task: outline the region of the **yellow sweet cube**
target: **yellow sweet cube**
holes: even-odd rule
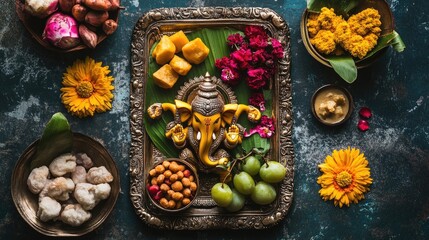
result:
[[[210,49],[204,44],[200,38],[196,38],[188,43],[182,48],[182,52],[186,60],[191,63],[195,64],[199,64],[203,62],[208,55],[210,51]]]
[[[192,66],[191,64],[184,59],[176,55],[175,55],[171,61],[169,63],[173,70],[179,74],[180,75],[184,76],[191,70]]]
[[[180,30],[169,37],[172,42],[173,42],[176,47],[176,51],[175,52],[177,53],[181,51],[182,51],[182,47],[189,42],[188,38],[182,30]]]
[[[169,64],[165,64],[153,74],[153,79],[156,85],[160,86],[159,87],[167,89],[172,88],[177,81],[179,77],[178,73],[175,72]]]
[[[152,53],[152,57],[156,59],[157,64],[162,65],[168,63],[173,57],[175,53],[176,49],[176,48],[174,44],[170,39],[168,36],[164,35],[159,42]]]

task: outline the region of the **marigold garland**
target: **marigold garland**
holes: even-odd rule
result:
[[[108,76],[110,71],[108,66],[102,66],[102,62],[97,62],[87,56],[85,60],[76,60],[71,67],[70,65],[64,74],[62,83],[64,87],[61,88],[61,99],[66,108],[71,114],[82,118],[82,117],[93,116],[95,112],[99,113],[104,112],[112,108],[111,104],[113,97],[112,91],[115,87],[110,84],[115,79],[111,76]]]
[[[340,209],[344,205],[350,206],[350,202],[356,203],[360,200],[364,199],[364,193],[369,191],[369,186],[372,182],[370,175],[370,169],[368,166],[368,162],[362,152],[358,149],[348,147],[347,149],[335,150],[332,152],[332,156],[328,155],[325,160],[326,161],[318,166],[320,170],[323,174],[317,179],[317,183],[321,185],[319,193],[323,200],[334,200],[334,204],[335,206],[339,205]]]

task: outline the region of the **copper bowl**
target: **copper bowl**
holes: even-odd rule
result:
[[[321,87],[315,91],[311,99],[311,106],[312,112],[315,118],[320,122],[325,125],[330,126],[336,126],[341,124],[347,121],[350,117],[354,109],[354,105],[352,96],[350,92],[345,88],[337,85],[332,84],[328,84]],[[344,116],[336,121],[332,122],[322,118],[322,117],[317,114],[316,107],[316,99],[324,92],[329,91],[329,90],[338,92],[342,94],[345,98],[346,99],[346,103],[345,103],[348,107],[348,111],[344,115]]]
[[[394,24],[393,15],[390,8],[388,4],[385,0],[372,0],[370,1],[362,1],[354,10],[353,8],[353,13],[356,13],[371,7],[379,11],[381,18],[381,36],[391,33],[394,29]],[[329,62],[325,56],[317,51],[315,47],[310,43],[310,38],[308,32],[307,25],[307,21],[311,12],[306,8],[301,18],[300,26],[301,36],[305,47],[309,54],[316,60],[324,65],[332,68]],[[384,48],[372,56],[368,58],[364,59],[355,59],[355,63],[357,68],[359,69],[367,67],[374,63],[377,60],[386,52],[387,48]]]
[[[19,18],[22,22],[24,26],[29,32],[36,41],[45,48],[52,51],[57,52],[64,53],[76,51],[85,49],[90,48],[81,42],[76,46],[69,49],[63,49],[56,47],[48,42],[44,41],[42,36],[47,18],[41,19],[33,16],[29,14],[25,11],[25,7],[24,0],[15,0],[16,6],[16,11]],[[108,37],[100,28],[96,31],[98,38],[97,45],[99,44]],[[114,20],[118,23],[120,8],[116,9],[118,10],[113,11],[109,11],[109,18]]]
[[[92,231],[101,225],[107,218],[114,207],[120,191],[120,180],[118,170],[114,161],[106,149],[97,141],[87,136],[77,133],[73,133],[73,152],[84,152],[91,158],[95,166],[105,166],[114,177],[114,181],[110,183],[111,187],[110,196],[106,199],[101,201],[95,208],[90,211],[92,216],[88,221],[77,227],[70,226],[60,221],[52,221],[44,222],[39,219],[36,214],[38,209],[38,196],[29,191],[27,184],[27,179],[31,171],[30,166],[31,161],[36,152],[36,147],[39,140],[35,141],[29,146],[25,150],[20,157],[16,165],[12,174],[11,185],[11,192],[13,201],[18,211],[25,221],[34,229],[40,233],[49,236],[80,236]]]
[[[183,211],[189,208],[195,200],[197,198],[200,188],[199,179],[198,175],[197,170],[194,165],[193,165],[189,162],[185,160],[177,158],[164,158],[166,159],[162,159],[159,161],[155,161],[152,166],[149,170],[154,168],[159,165],[164,161],[175,161],[181,164],[185,165],[186,169],[189,169],[192,173],[195,179],[194,181],[197,185],[197,189],[194,195],[189,204],[180,208],[176,209],[168,209],[161,206],[159,202],[153,199],[149,193],[148,188],[146,187],[146,191],[147,195],[151,202],[156,208],[168,213],[175,213]],[[146,186],[150,185],[150,182],[149,184],[151,178],[148,170],[147,174],[147,178]]]

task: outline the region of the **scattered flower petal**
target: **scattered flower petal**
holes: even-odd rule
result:
[[[358,124],[358,128],[360,131],[364,131],[363,132],[368,130],[369,129],[369,125],[368,121],[364,120],[359,120]]]
[[[363,118],[367,119],[371,118],[372,114],[371,109],[367,107],[362,107],[359,112],[359,115]]]

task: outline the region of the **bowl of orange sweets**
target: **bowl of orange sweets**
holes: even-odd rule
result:
[[[166,158],[153,164],[153,167],[149,170],[147,179],[146,188],[149,198],[156,207],[167,212],[177,212],[182,211],[190,207],[198,194],[199,188],[199,181],[197,172],[194,166],[190,163],[184,160],[177,158]]]

